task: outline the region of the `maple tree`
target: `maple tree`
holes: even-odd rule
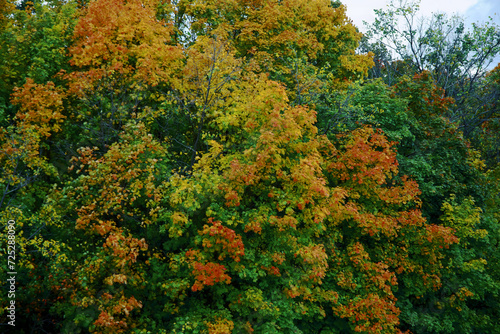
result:
[[[262,331],[312,330],[317,326],[315,318],[327,319],[335,316],[337,322],[321,323],[333,330],[339,326],[347,326],[357,331],[396,332],[399,312],[393,290],[399,279],[415,284],[413,294],[419,295],[440,285],[439,277],[441,248],[457,241],[450,228],[427,224],[420,214],[417,183],[405,179],[391,186],[386,184],[397,172],[396,154],[383,135],[369,128],[360,129],[342,139],[338,149],[325,137],[316,137],[315,113],[304,107],[289,107],[284,89],[272,81],[261,80],[252,101],[240,107],[248,112],[241,114],[242,147],[231,151],[231,141],[210,141],[210,149],[197,160],[191,172],[184,176],[167,170],[166,150],[145,132],[144,126],[132,126],[100,159],[89,149],[83,150],[75,163],[81,176],[54,197],[66,214],[76,217],[67,222],[95,237],[83,244],[75,237],[76,247],[84,248],[74,254],[82,265],[73,267],[73,303],[90,317],[94,314],[91,327],[100,332],[118,332],[133,328],[147,328],[145,323],[133,320],[153,313],[152,305],[163,305],[166,314],[156,316],[158,324],[167,321],[166,330],[187,332],[191,328],[204,328],[209,332],[234,330]],[[424,254],[412,249],[414,241],[427,250]],[[146,278],[151,270],[159,270],[163,276]]]
[[[35,83],[29,77],[23,87],[15,88],[10,102],[18,108],[12,125],[5,128],[0,128],[0,202],[0,218],[6,231],[8,220],[16,221],[16,239],[15,249],[19,275],[18,278],[25,282],[31,282],[36,274],[45,276],[49,266],[56,267],[60,259],[51,260],[48,266],[47,262],[52,254],[61,250],[60,241],[39,231],[52,224],[54,212],[50,207],[40,210],[41,205],[50,191],[49,181],[58,179],[58,172],[52,161],[49,161],[45,150],[48,146],[49,138],[61,131],[61,125],[65,118],[63,104],[65,94],[51,82],[44,85]],[[46,313],[56,296],[48,296],[43,284],[27,285],[17,301],[27,312],[26,316],[29,320],[35,330],[42,324],[41,317],[49,318]],[[7,243],[7,233],[3,233],[1,241]],[[2,271],[3,278],[6,279],[7,271]],[[5,256],[7,248],[0,253]],[[36,255],[29,256],[32,251]]]
[[[176,79],[183,56],[180,47],[172,41],[173,28],[172,23],[156,18],[156,8],[161,3],[154,1],[145,3],[138,1],[93,1],[80,10],[80,17],[74,29],[72,45],[69,49],[70,63],[75,70],[61,74],[68,84],[67,90],[74,98],[74,106],[71,110],[74,122],[72,131],[82,137],[80,145],[98,146],[102,150],[117,139],[118,134],[129,118],[141,119],[151,116],[153,106],[157,104],[159,87],[172,84]],[[70,149],[75,155],[78,147]]]
[[[53,76],[61,70],[69,70],[69,64],[67,54],[67,46],[71,44],[72,30],[76,20],[75,14],[76,6],[70,2],[64,5],[48,1],[44,5],[36,1],[24,10],[16,10],[9,0],[6,5],[0,5],[0,8],[7,10],[10,8],[9,14],[3,13],[9,19],[1,20],[5,26],[0,29],[0,123],[4,127],[16,113],[16,109],[9,103],[11,94],[14,88],[23,86],[27,78],[31,78],[36,84],[44,84],[48,81],[53,81],[57,86],[61,82]]]
[[[417,181],[422,192],[422,212],[429,222],[447,227],[449,216],[454,216],[456,234],[461,240],[445,252],[442,287],[419,298],[408,297],[404,285],[400,286],[396,295],[402,310],[400,317],[401,327],[415,333],[492,331],[496,317],[496,303],[485,296],[496,296],[498,289],[498,263],[495,254],[498,223],[492,212],[496,211],[496,200],[488,196],[497,193],[491,183],[495,178],[493,171],[487,173],[479,152],[471,147],[454,124],[447,120],[446,115],[452,100],[443,96],[442,90],[438,89],[429,74],[425,72],[419,76],[400,78],[398,83],[390,88],[379,79],[353,85],[344,93],[339,93],[332,105],[337,106],[329,112],[322,115],[325,119],[319,125],[323,132],[333,135],[354,129],[360,124],[367,124],[381,128],[390,140],[396,141],[397,155],[400,172],[409,175]],[[463,234],[460,229],[467,229]]]

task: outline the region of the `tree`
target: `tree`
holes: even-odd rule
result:
[[[85,315],[85,322],[99,332],[119,332],[134,328],[149,330],[162,328],[168,332],[221,331],[310,331],[347,329],[374,332],[396,332],[400,310],[395,305],[394,291],[400,279],[413,283],[412,294],[419,295],[439,285],[441,247],[447,247],[457,241],[450,228],[427,224],[420,214],[417,184],[404,178],[392,184],[390,180],[397,174],[396,155],[383,135],[369,128],[360,129],[339,139],[341,143],[336,147],[325,137],[316,137],[315,113],[303,107],[289,107],[284,87],[264,79],[258,82],[252,100],[240,106],[240,124],[230,124],[241,145],[235,150],[231,140],[210,141],[210,150],[201,155],[187,176],[169,171],[165,148],[148,135],[143,126],[131,126],[100,159],[89,149],[83,150],[75,163],[81,176],[53,196],[70,227],[76,219],[76,229],[85,233],[87,242],[82,244],[78,236],[73,242],[79,251],[71,254],[73,260],[83,265],[71,268],[73,299],[79,301],[70,309],[64,300],[58,308],[65,311],[67,319],[77,312]],[[167,312],[157,314],[158,304]]]
[[[359,42],[361,35],[347,19],[345,6],[329,1],[316,1],[290,0],[286,1],[266,0],[257,1],[249,5],[246,1],[188,1],[179,2],[175,24],[179,32],[189,30],[192,34],[178,38],[181,43],[190,44],[200,35],[224,37],[232,42],[237,51],[236,56],[255,62],[262,72],[270,73],[272,79],[286,80],[287,85],[293,91],[297,88],[299,73],[294,73],[296,63],[303,58],[307,59],[308,65],[319,69],[327,67],[339,74],[332,78],[332,85],[338,86],[363,75],[371,64],[370,58],[366,55],[356,55],[354,51]]]
[[[160,3],[153,1],[145,3],[137,1],[113,1],[93,1],[79,11],[81,16],[75,27],[72,46],[68,49],[73,69],[62,76],[67,81],[67,89],[73,99],[72,118],[74,122],[72,131],[82,138],[76,147],[65,148],[75,154],[78,147],[83,145],[98,146],[104,153],[106,147],[116,140],[119,133],[129,118],[143,119],[150,116],[153,106],[157,104],[158,86],[170,85],[176,80],[183,56],[180,47],[174,44],[172,40],[173,28],[171,23],[156,18],[156,8]]]
[[[398,85],[389,88],[379,81],[351,83],[365,74],[371,64],[370,56],[354,53],[361,36],[347,19],[343,5],[328,1],[180,1],[176,2],[97,0],[75,6],[74,26],[68,26],[52,45],[64,45],[64,65],[55,62],[49,77],[30,78],[24,65],[5,90],[9,113],[1,137],[4,186],[14,175],[24,191],[1,210],[0,222],[15,218],[19,223],[19,246],[24,254],[19,266],[24,324],[39,331],[116,333],[345,332],[395,333],[414,328],[412,314],[426,318],[438,301],[453,321],[460,319],[457,307],[467,311],[467,320],[477,315],[487,325],[471,324],[474,329],[492,329],[494,310],[498,267],[485,265],[483,261],[499,262],[483,253],[497,250],[493,234],[498,223],[494,210],[497,198],[481,193],[493,189],[494,173],[486,175],[484,184],[464,179],[479,174],[481,163],[444,116],[452,102],[434,83],[429,72],[398,79]],[[41,4],[41,10],[21,14],[33,22],[58,8]],[[19,201],[38,193],[36,204],[25,205]],[[40,182],[27,183],[28,176],[43,173]],[[10,38],[18,37],[18,26],[9,25]],[[15,172],[14,159],[22,164],[22,173]],[[490,209],[480,219],[478,207]],[[464,281],[473,279],[480,283],[474,287]],[[403,174],[412,174],[423,186]],[[439,314],[430,323],[447,318]],[[430,179],[421,168],[428,165]]]
[[[47,195],[51,190],[51,183],[58,180],[58,171],[45,154],[49,138],[61,130],[61,124],[65,118],[63,107],[64,94],[51,81],[45,85],[36,84],[30,77],[22,88],[16,88],[11,101],[19,110],[16,115],[14,125],[0,129],[0,219],[4,231],[6,232],[9,219],[15,221],[14,263],[16,264],[16,280],[24,283],[33,282],[33,278],[46,276],[49,258],[57,253],[57,258],[50,260],[50,265],[58,266],[61,244],[53,235],[47,235],[45,229],[53,223],[54,213],[50,207],[42,208]],[[34,330],[53,328],[52,317],[47,316],[51,301],[55,301],[46,289],[48,285],[38,284],[28,284],[19,288],[16,300],[17,307],[27,312],[15,319],[29,326]],[[2,234],[1,242],[7,245],[7,233]],[[7,247],[3,247],[1,254],[7,256]],[[7,270],[2,272],[2,279],[7,279]],[[48,325],[42,325],[46,320]]]
[[[454,99],[455,103],[447,116],[453,122],[457,121],[466,138],[470,138],[480,125],[492,116],[495,111],[481,108],[484,104],[477,90],[491,63],[500,51],[500,27],[491,22],[483,24],[473,24],[471,29],[466,29],[464,19],[457,16],[449,18],[444,14],[434,14],[429,18],[417,18],[418,2],[405,2],[401,1],[391,1],[387,10],[375,10],[377,17],[374,23],[368,26],[367,40],[374,43],[369,42],[361,49],[376,52],[375,61],[376,65],[371,73],[385,78],[389,84],[393,84],[394,77],[406,74],[412,75],[428,70],[439,87],[445,90],[446,95]]]
[[[75,20],[75,7],[73,3],[63,4],[50,3],[37,3],[31,7],[36,12],[34,13],[29,10],[17,10],[10,7],[11,11],[4,21],[5,28],[0,29],[0,126],[7,126],[12,124],[12,119],[17,111],[9,102],[11,94],[14,88],[23,86],[27,78],[31,78],[37,84],[44,84],[51,81],[58,85],[61,83],[55,75],[60,71],[69,69],[67,53],[67,47],[71,42],[71,37]]]
[[[328,128],[329,135],[350,131],[361,123],[381,128],[390,140],[396,141],[398,166],[401,173],[409,175],[417,181],[422,192],[422,212],[428,222],[453,228],[460,241],[445,251],[442,286],[433,291],[428,291],[417,299],[408,292],[412,285],[399,284],[396,295],[401,312],[401,329],[417,333],[466,333],[494,331],[497,314],[497,299],[499,283],[497,251],[498,221],[492,214],[496,209],[496,195],[494,176],[484,172],[484,164],[478,151],[472,149],[454,124],[447,121],[445,115],[453,100],[443,96],[443,91],[435,85],[429,73],[424,72],[411,78],[405,76],[391,88],[378,79],[351,86],[345,94],[339,94],[338,109],[331,110],[332,117],[350,114],[350,118],[337,118],[338,125]]]
[[[495,68],[488,72],[482,81],[478,91],[478,102],[477,113],[479,116],[477,121],[482,125],[473,134],[472,140],[483,154],[486,166],[494,169],[500,162],[500,139],[498,135],[500,116],[499,111],[500,103],[499,105],[500,65],[499,63]]]

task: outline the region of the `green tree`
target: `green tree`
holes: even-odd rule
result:
[[[365,123],[381,128],[390,140],[397,141],[397,157],[400,171],[418,181],[421,190],[422,212],[429,222],[454,228],[460,241],[445,252],[442,281],[444,286],[428,292],[418,298],[410,297],[411,285],[400,284],[396,294],[401,312],[401,329],[417,333],[466,333],[494,331],[496,324],[499,281],[498,271],[497,244],[499,227],[498,218],[491,213],[497,211],[497,192],[492,184],[496,183],[493,172],[483,173],[484,164],[478,151],[473,150],[454,125],[445,116],[453,100],[443,97],[442,90],[438,89],[429,74],[425,72],[412,78],[404,77],[392,88],[386,85],[379,79],[353,85],[345,94],[340,94],[339,109],[335,109],[332,114],[352,115],[349,119],[338,118],[339,126],[330,128],[328,134],[341,133]]]
[[[59,84],[55,75],[62,70],[69,70],[69,64],[67,54],[67,49],[70,44],[75,22],[75,14],[76,6],[71,2],[66,4],[49,2],[37,3],[32,6],[33,12],[29,9],[23,10],[12,9],[3,22],[4,27],[0,31],[0,125],[5,126],[11,122],[16,112],[9,102],[14,87],[20,87],[26,82],[26,78],[31,78],[38,84],[44,84],[48,81],[55,81]]]
[[[375,52],[375,66],[370,75],[383,78],[391,85],[395,83],[394,79],[404,74],[413,75],[426,71],[430,72],[438,87],[444,89],[446,96],[452,97],[455,102],[446,116],[453,122],[458,122],[460,129],[469,139],[482,123],[495,116],[496,110],[483,108],[485,95],[481,95],[479,89],[491,63],[500,52],[500,28],[491,20],[483,24],[472,24],[472,27],[466,27],[464,19],[458,16],[448,17],[444,14],[434,14],[428,18],[418,17],[419,1],[406,2],[399,0],[390,2],[387,10],[376,10],[376,21],[368,26],[368,30],[362,50]]]

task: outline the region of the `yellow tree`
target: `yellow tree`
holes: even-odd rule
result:
[[[273,73],[280,80],[284,80],[292,91],[309,86],[303,76],[307,72],[316,71],[324,68],[337,74],[330,78],[332,87],[344,86],[348,81],[359,78],[366,73],[373,62],[368,55],[356,55],[354,51],[358,45],[361,35],[346,16],[346,7],[327,0],[316,0],[312,1],[298,0],[279,1],[275,0],[258,0],[254,1],[240,0],[208,1],[184,0],[177,4],[175,25],[178,32],[178,40],[187,44],[192,42],[199,35],[212,36],[223,36],[232,41],[239,57],[254,61],[259,66],[261,71]],[[301,70],[300,65],[303,60],[308,64]],[[187,29],[191,33],[187,35],[181,33]]]
[[[182,48],[173,41],[173,24],[157,17],[157,8],[163,4],[158,1],[133,1],[105,0],[91,2],[81,10],[79,19],[74,31],[74,43],[69,50],[74,71],[63,75],[68,82],[68,92],[76,99],[72,116],[85,136],[84,145],[98,146],[102,149],[117,139],[117,135],[128,119],[151,117],[152,108],[148,105],[154,104],[158,97],[158,87],[168,87],[176,83],[183,57]]]

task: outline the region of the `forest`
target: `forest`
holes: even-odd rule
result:
[[[437,14],[419,20],[418,1],[393,0],[386,8],[375,11],[376,19],[363,34],[352,22],[340,0],[0,0],[0,268],[0,333],[132,333],[141,334],[312,333],[500,333],[500,63],[500,27],[492,21],[468,25],[462,17]]]

